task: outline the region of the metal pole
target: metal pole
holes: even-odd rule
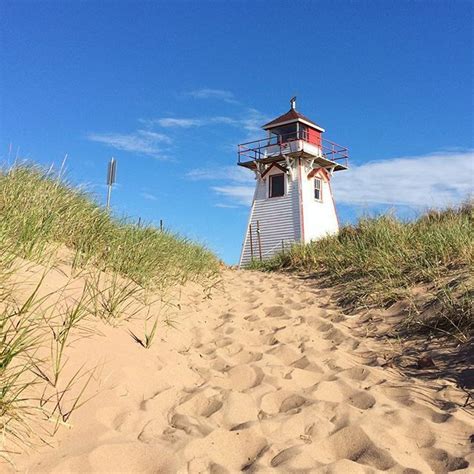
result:
[[[109,184],[108,187],[107,192],[107,196],[106,209],[109,210],[110,206],[111,195],[112,185],[113,184]]]
[[[251,260],[255,259],[254,258],[253,245],[252,228],[252,224],[250,224],[249,227],[250,244]]]
[[[160,230],[162,233],[163,229],[163,221],[164,220],[160,219]]]
[[[258,240],[259,256],[260,261],[262,261],[262,253],[261,242],[260,229],[259,222],[257,219],[257,236]]]
[[[107,187],[108,185],[107,194],[106,208],[108,211],[110,207],[111,195],[112,187],[116,180],[116,160],[112,157],[109,163],[108,162],[107,181]]]

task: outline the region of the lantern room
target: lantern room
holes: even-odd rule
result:
[[[290,110],[286,113],[266,124],[262,128],[268,131],[269,139],[275,138],[280,143],[286,143],[291,141],[300,139],[320,147],[322,140],[321,134],[325,131],[324,129],[300,113],[296,111],[296,97],[293,97],[290,102],[291,106]]]
[[[261,165],[265,166],[292,158],[306,158],[311,160],[320,167],[335,171],[347,169],[348,149],[324,138],[322,135],[326,130],[296,110],[296,98],[294,97],[290,100],[291,107],[289,111],[266,124],[262,128],[268,133],[266,138],[245,143],[238,145],[238,165],[254,170]]]

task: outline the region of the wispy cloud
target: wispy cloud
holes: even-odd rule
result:
[[[239,207],[236,205],[222,203],[218,203],[214,205],[214,207],[219,208],[230,209],[228,208],[235,209]]]
[[[186,173],[186,177],[195,181],[203,180],[212,181],[224,181],[222,180],[241,183],[254,183],[254,174],[248,170],[241,167],[233,166],[217,166],[214,168],[201,168],[193,169]]]
[[[256,109],[250,108],[246,112],[239,122],[239,123],[245,130],[251,134],[258,133],[262,133],[261,128],[264,123],[270,121],[269,117],[263,114]]]
[[[86,136],[88,140],[101,143],[111,148],[118,150],[150,156],[156,158],[165,158],[163,151],[160,145],[171,143],[171,139],[167,135],[147,130],[138,130],[129,134],[109,133],[90,133]]]
[[[187,178],[193,180],[204,180],[213,182],[220,185],[215,185],[211,186],[211,190],[221,197],[229,200],[229,202],[219,203],[215,207],[222,207],[231,208],[242,205],[247,205],[251,203],[255,186],[254,174],[248,170],[235,166],[217,166],[214,168],[202,168],[190,170],[186,175]]]
[[[149,121],[149,124],[155,124],[165,128],[187,128],[200,126],[204,125],[206,121],[202,119],[194,118],[160,118],[158,119],[154,119],[151,121]]]
[[[360,166],[353,166],[348,171],[336,174],[333,183],[336,202],[340,203],[358,205],[372,205],[381,204],[410,206],[422,208],[427,207],[443,207],[461,202],[469,193],[473,193],[474,183],[474,150],[439,152],[425,155],[401,157],[387,160],[370,162]]]
[[[185,94],[191,97],[198,99],[214,99],[221,100],[225,102],[235,104],[239,103],[235,98],[233,93],[227,90],[207,88],[203,88],[188,92]]]
[[[234,185],[227,185],[225,186],[212,186],[211,189],[218,194],[229,199],[239,205],[247,206],[252,202],[254,191],[254,186]]]
[[[146,192],[142,192],[141,191],[140,196],[146,200],[153,201],[157,201],[157,197],[154,195],[150,193]]]
[[[141,119],[140,121],[146,126],[151,128],[156,127],[180,129],[201,127],[217,125],[227,125],[246,132],[246,135],[241,139],[245,141],[253,139],[262,133],[261,127],[263,123],[267,122],[269,118],[257,110],[251,108],[243,111],[237,116],[212,116],[190,117],[168,117],[149,119]]]

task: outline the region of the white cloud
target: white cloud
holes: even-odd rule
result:
[[[235,166],[217,166],[214,168],[201,168],[190,170],[186,175],[187,178],[197,181],[198,180],[221,181],[225,180],[237,183],[254,183],[254,173],[241,167]]]
[[[206,88],[202,88],[204,89],[199,89],[188,92],[186,95],[199,99],[213,99],[222,100],[228,103],[232,103],[234,104],[238,103],[234,96],[232,92],[226,90]]]
[[[242,121],[231,117],[223,116],[216,116],[214,117],[209,117],[187,118],[184,117],[178,118],[171,117],[169,118],[143,119],[140,121],[150,127],[157,125],[166,128],[186,128],[206,126],[214,124],[222,124],[236,126],[242,126]]]
[[[214,207],[228,209],[234,209],[239,207],[236,205],[222,203],[218,203],[214,205]]]
[[[181,117],[177,118],[173,117],[167,118],[145,119],[140,120],[149,127],[159,126],[165,128],[172,128],[176,129],[183,128],[201,127],[217,125],[227,125],[246,132],[239,141],[246,142],[264,137],[264,133],[260,127],[270,119],[256,109],[247,109],[237,117],[224,116],[198,117],[191,118],[187,117]]]
[[[218,194],[227,198],[229,198],[237,204],[246,206],[251,204],[253,197],[255,186],[231,185],[226,186],[214,186],[210,188]]]
[[[138,131],[129,134],[109,133],[91,133],[86,136],[91,141],[92,141],[104,144],[115,149],[128,152],[137,153],[157,158],[165,158],[159,145],[160,144],[167,144],[171,142],[171,140],[168,136],[163,134],[145,130],[136,130]]]
[[[264,133],[261,128],[263,124],[269,121],[268,117],[257,110],[250,107],[247,111],[244,117],[239,121],[239,125],[241,125],[245,130],[251,134],[258,133]],[[256,138],[253,135],[252,138]]]
[[[373,205],[377,204],[400,205],[419,207],[442,207],[459,203],[472,193],[474,188],[474,150],[456,151],[438,152],[426,155],[410,156],[371,162],[358,166],[353,166],[347,171],[335,174],[333,182],[336,203],[359,205]]]
[[[216,204],[216,207],[221,207],[232,208],[238,205],[248,205],[252,202],[255,185],[255,176],[253,172],[238,166],[217,166],[214,168],[207,168],[193,169],[186,174],[186,177],[192,180],[205,180],[228,184],[210,187],[214,192],[222,197],[229,199],[230,203],[227,202]]]
[[[205,121],[203,119],[181,118],[158,118],[160,119],[155,119],[148,123],[157,124],[162,127],[169,128],[167,127],[186,128],[200,126],[205,124]]]
[[[141,192],[140,195],[143,198],[147,200],[153,201],[157,201],[157,197],[154,195],[150,193],[146,192]]]
[[[232,125],[237,125],[240,123],[239,120],[231,117],[223,116],[215,116],[217,117],[213,117],[208,121],[211,123],[223,124]]]

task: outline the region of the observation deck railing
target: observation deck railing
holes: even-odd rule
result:
[[[349,149],[324,138],[314,137],[310,137],[306,130],[302,130],[282,135],[273,135],[266,138],[244,143],[238,145],[238,163],[241,164],[260,160],[273,156],[284,155],[292,152],[294,148],[291,146],[295,141],[301,140],[315,147],[319,148],[320,156],[332,162],[339,163],[347,168],[348,164],[349,154]]]

